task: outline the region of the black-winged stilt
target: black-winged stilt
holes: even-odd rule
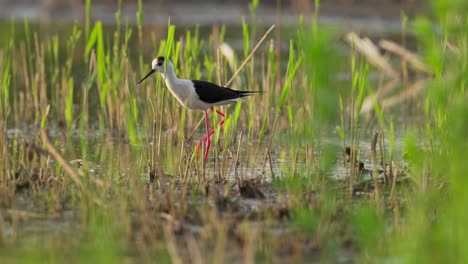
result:
[[[169,90],[172,94],[179,102],[180,104],[189,109],[196,110],[200,110],[204,112],[204,116],[206,128],[206,135],[197,145],[197,151],[198,151],[202,143],[206,141],[206,145],[204,157],[204,162],[206,162],[211,143],[210,138],[216,129],[209,130],[208,125],[208,110],[213,110],[223,118],[219,124],[220,126],[224,125],[224,119],[225,115],[220,111],[213,108],[215,106],[227,105],[235,103],[240,100],[240,98],[254,94],[257,91],[238,91],[209,82],[197,80],[180,79],[176,76],[173,65],[168,59],[165,66],[165,58],[161,56],[156,58],[152,62],[152,68],[148,74],[137,83],[138,85],[155,72],[159,72],[163,78]]]

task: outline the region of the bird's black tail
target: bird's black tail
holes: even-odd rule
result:
[[[262,91],[237,91],[239,96],[240,97],[244,97],[260,93],[262,93]]]

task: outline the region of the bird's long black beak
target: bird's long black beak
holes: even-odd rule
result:
[[[155,69],[152,69],[149,73],[138,82],[137,85],[141,83],[142,82],[156,71]]]

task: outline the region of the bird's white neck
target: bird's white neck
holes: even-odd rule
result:
[[[184,79],[179,79],[176,75],[172,64],[168,63],[166,67],[165,72],[161,72],[161,75],[165,81],[165,83],[170,92],[174,95],[179,102],[186,107],[190,108],[190,100],[192,99],[194,90],[191,88],[190,84],[192,84],[191,81]]]
[[[160,73],[163,78],[168,86],[173,86],[176,82],[180,80],[176,75],[172,64],[168,63],[166,67],[165,72],[162,72]]]

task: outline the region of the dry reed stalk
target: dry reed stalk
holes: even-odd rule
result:
[[[202,253],[198,244],[198,243],[195,238],[192,234],[188,234],[187,236],[186,234],[186,239],[188,251],[190,255],[191,262],[194,264],[202,264],[207,262],[203,261]]]
[[[414,70],[425,73],[432,74],[432,72],[430,68],[424,63],[422,61],[418,56],[400,45],[394,42],[387,40],[382,40],[379,42],[379,46],[388,51],[401,57],[401,59],[406,61],[410,63],[412,66]]]
[[[41,128],[40,133],[41,131],[41,136],[42,140],[47,147],[49,152],[51,156],[55,158],[59,164],[63,167],[65,171],[80,188],[83,188],[83,184],[81,180],[82,177],[84,177],[83,173],[80,171],[75,171],[73,167],[71,165],[63,156],[54,145],[50,140],[48,136],[47,131],[45,128]]]
[[[371,156],[372,168],[372,173],[374,184],[374,195],[378,211],[380,212],[380,205],[379,201],[380,197],[379,192],[378,178],[377,159],[376,148],[378,136],[379,135],[378,133],[374,133],[371,143]]]
[[[386,99],[382,100],[382,101],[381,105],[383,109],[391,107],[411,98],[413,98],[420,94],[421,92],[425,90],[428,79],[422,79],[417,81],[410,86],[406,89],[398,94]]]
[[[176,239],[174,235],[174,231],[171,224],[167,224],[169,225],[165,225],[163,229],[166,240],[167,246],[168,251],[171,258],[172,263],[176,264],[180,264],[184,263],[181,258],[177,251],[177,248]]]
[[[366,96],[363,102],[361,109],[360,114],[368,113],[372,111],[374,108],[374,102],[379,100],[391,91],[395,89],[401,82],[399,79],[391,79],[383,85],[379,87],[374,95],[370,95]]]
[[[41,128],[40,130],[42,142],[47,146],[48,152],[64,169],[65,171],[82,190],[84,187],[82,180],[85,176],[82,170],[75,170],[71,164],[65,158],[55,146],[51,141],[48,135],[46,128]],[[91,177],[90,180],[92,180],[96,186],[103,187],[106,185],[104,181],[95,177]],[[47,118],[49,111],[50,107],[51,106],[47,105],[45,118]],[[95,202],[100,203],[100,202],[96,197],[92,197]]]
[[[387,75],[390,79],[398,79],[400,75],[397,71],[395,71],[385,57],[381,55],[379,51],[377,46],[369,39],[365,37],[361,39],[355,32],[351,32],[346,35],[346,41],[364,55],[371,64],[378,68]]]

